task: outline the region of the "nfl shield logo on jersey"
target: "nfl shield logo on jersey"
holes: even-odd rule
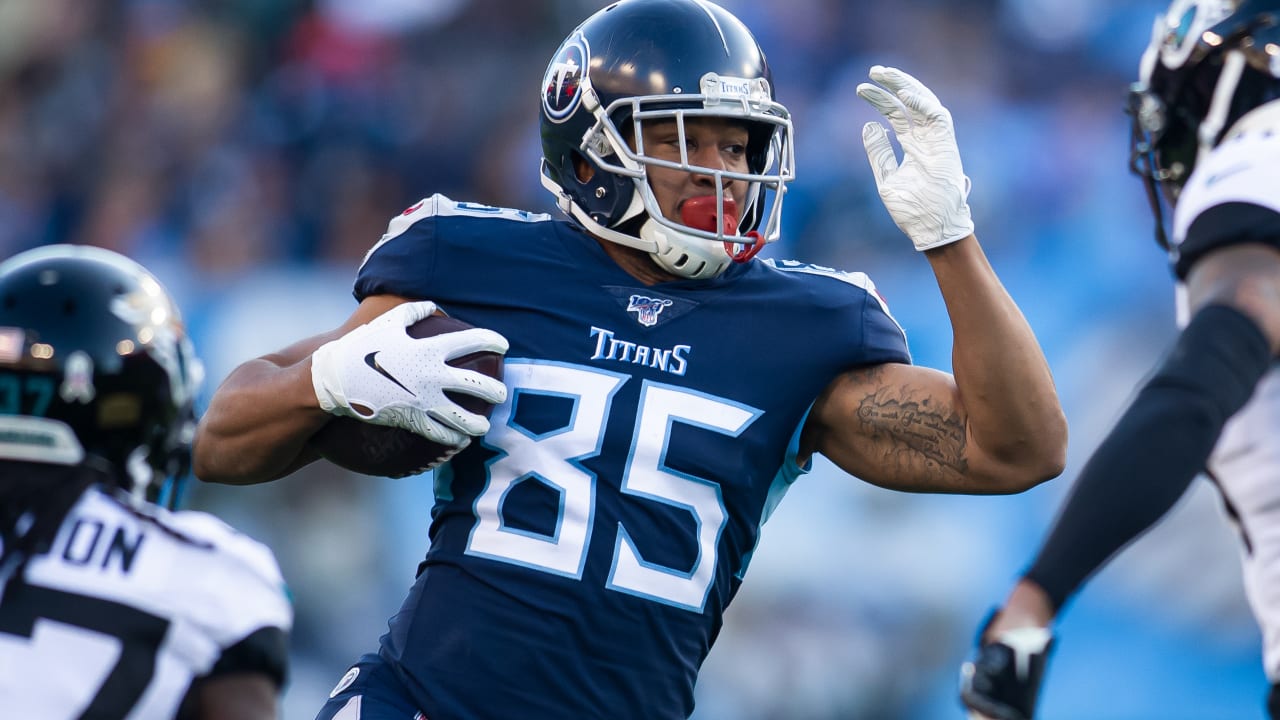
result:
[[[630,295],[627,312],[636,312],[638,322],[647,327],[651,327],[657,324],[659,314],[667,307],[672,305],[674,301],[663,298],[655,298],[639,295]]]

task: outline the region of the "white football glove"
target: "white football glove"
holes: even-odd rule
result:
[[[330,414],[352,416],[370,423],[407,429],[435,442],[464,448],[473,436],[483,436],[489,429],[489,419],[464,409],[444,395],[446,390],[469,394],[496,404],[506,400],[507,390],[502,383],[479,372],[452,367],[446,361],[475,352],[506,353],[509,344],[504,337],[491,330],[479,328],[450,332],[424,338],[411,338],[405,328],[436,312],[437,306],[429,300],[398,305],[375,319],[318,348],[312,355],[312,384],[321,408]]]
[[[877,84],[861,83],[855,91],[869,103],[889,121],[903,149],[904,159],[899,165],[885,127],[878,122],[868,122],[863,129],[863,141],[881,198],[896,224],[911,240],[917,250],[924,251],[960,240],[973,233],[974,227],[967,202],[970,181],[963,171],[950,113],[940,102],[934,93],[912,76],[898,69],[876,65],[870,69],[869,76]]]

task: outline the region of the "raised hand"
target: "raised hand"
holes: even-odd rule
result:
[[[894,221],[920,251],[936,248],[962,239],[973,233],[974,228],[967,202],[970,181],[963,171],[950,113],[930,90],[914,77],[898,69],[876,65],[871,68],[869,76],[874,83],[861,83],[855,91],[887,119],[903,149],[903,160],[899,163],[884,125],[871,121],[863,127],[863,141],[881,198]]]

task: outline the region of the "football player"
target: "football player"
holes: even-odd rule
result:
[[[0,264],[0,659],[0,714],[14,718],[274,719],[286,671],[286,652],[293,611],[271,551],[205,513],[169,511],[150,502],[169,490],[165,482],[188,472],[194,423],[193,403],[202,372],[171,299],[153,275],[134,262],[111,251],[87,246],[54,245],[22,253]]]
[[[1280,377],[1274,361],[1280,348],[1280,81],[1280,0],[1176,0],[1158,20],[1131,94],[1133,169],[1144,179],[1156,219],[1158,239],[1166,245],[1177,284],[1181,334],[1083,470],[1038,557],[981,633],[976,657],[961,668],[962,699],[968,707],[989,717],[1014,720],[1032,717],[1052,640],[1051,622],[1081,585],[1116,553],[1163,517],[1201,471],[1206,471],[1222,493],[1242,538],[1246,592],[1263,631],[1265,669],[1272,683],[1270,717],[1280,719],[1280,525]],[[1164,228],[1172,206],[1172,230]]]
[[[887,117],[906,153],[899,163],[885,127],[873,122],[863,132],[874,176],[891,215],[932,265],[955,327],[954,375],[911,365],[904,334],[864,274],[753,257],[778,236],[786,186],[793,179],[792,125],[756,39],[734,15],[705,0],[623,0],[592,15],[568,36],[549,63],[541,89],[542,177],[566,218],[431,196],[397,216],[363,260],[354,287],[359,306],[344,326],[238,367],[215,394],[197,437],[196,474],[206,480],[245,484],[275,478],[316,457],[307,439],[332,416],[349,414],[467,447],[436,471],[430,547],[407,599],[379,646],[347,672],[320,713],[322,719],[461,718],[684,718],[693,712],[695,681],[772,509],[820,452],[864,481],[910,492],[1016,493],[1058,474],[1065,457],[1065,423],[1045,359],[1027,323],[992,271],[975,236],[951,116],[929,89],[899,70],[877,66],[857,92]],[[504,385],[430,361],[477,350],[505,352]],[[477,328],[414,340],[403,329],[438,306]],[[498,404],[488,421],[455,405],[442,390],[470,393]],[[370,368],[370,354],[396,382]]]

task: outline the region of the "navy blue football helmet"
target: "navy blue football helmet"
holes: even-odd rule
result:
[[[559,207],[593,234],[607,240],[646,251],[665,270],[686,278],[716,277],[734,260],[745,260],[779,235],[783,195],[795,172],[791,120],[787,109],[775,100],[771,74],[764,55],[750,31],[735,16],[707,0],[623,0],[594,13],[567,37],[548,65],[541,90],[542,182],[556,197]],[[709,116],[736,119],[748,127],[748,173],[739,173],[664,161],[645,155],[642,143],[629,144],[627,138],[640,138],[644,121],[674,120],[683,134],[684,119]],[[722,190],[717,192],[714,229],[692,227],[662,216],[647,181],[646,170],[654,165],[713,175],[719,188],[729,179],[749,182],[747,198],[735,199],[740,207],[727,212]],[[586,162],[594,172],[584,181],[576,170],[576,162]]]
[[[1174,0],[1166,13],[1156,18],[1152,39],[1142,58],[1139,79],[1130,89],[1129,110],[1132,120],[1130,168],[1143,179],[1156,221],[1157,240],[1167,248],[1165,204],[1173,205],[1199,159],[1222,140],[1227,131],[1245,114],[1280,97],[1280,0]]]
[[[112,251],[88,246],[52,245],[21,253],[0,264],[0,458],[21,461],[99,465],[136,498],[157,501],[173,479],[185,477],[190,465],[190,447],[195,427],[194,403],[203,374],[173,301],[155,277],[140,265]]]

